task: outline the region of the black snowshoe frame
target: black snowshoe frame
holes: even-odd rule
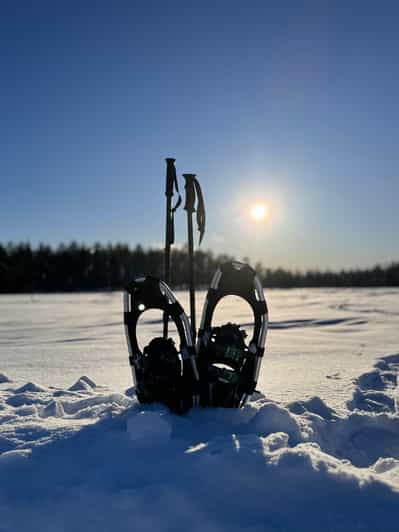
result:
[[[207,294],[203,310],[197,345],[197,363],[200,374],[201,388],[200,404],[204,406],[214,406],[237,407],[243,406],[248,398],[255,390],[257,383],[266,340],[268,325],[268,310],[262,285],[255,271],[249,265],[236,261],[232,261],[224,264],[216,271]],[[212,327],[212,320],[215,309],[220,300],[229,295],[238,296],[245,300],[251,307],[254,317],[254,326],[253,335],[248,345],[244,349],[243,334],[238,325],[228,324],[221,327]],[[217,350],[213,347],[226,337],[232,338],[232,347],[226,350],[221,349]],[[217,368],[221,364],[231,367],[231,371],[225,368]]]
[[[132,374],[138,400],[143,403],[162,402],[175,412],[183,413],[199,403],[204,406],[241,407],[255,390],[257,383],[264,350],[268,326],[268,310],[261,283],[254,270],[247,264],[235,261],[223,264],[215,273],[205,300],[196,349],[193,342],[189,319],[168,285],[160,279],[150,276],[136,278],[128,285],[124,294],[124,322]],[[220,300],[229,295],[238,296],[247,302],[253,311],[254,319],[253,335],[248,344],[244,340],[245,334],[238,325],[229,323],[218,327],[212,327],[212,320],[215,309]],[[180,338],[179,350],[175,349],[173,340],[164,338],[155,338],[141,351],[137,337],[137,326],[139,318],[145,311],[156,308],[174,321]],[[158,377],[151,374],[150,360],[157,362],[159,353],[159,368],[169,359],[172,370]],[[172,375],[179,353],[181,358],[181,370]]]
[[[184,311],[171,290],[165,282],[151,276],[135,278],[128,286],[124,294],[124,319],[126,336],[129,350],[129,360],[137,396],[140,402],[147,403],[158,401],[164,403],[172,410],[179,413],[184,413],[198,402],[198,384],[199,378],[195,358],[195,349],[192,338],[189,321]],[[141,351],[137,337],[137,322],[145,310],[156,309],[160,310],[174,321],[180,338],[179,354],[182,360],[182,370],[166,387],[164,381],[160,391],[155,383],[151,383],[151,377],[146,369],[146,357],[151,344]],[[164,347],[170,352],[173,341],[164,339]],[[162,339],[158,338],[159,342],[162,346]]]

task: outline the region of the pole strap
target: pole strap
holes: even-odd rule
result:
[[[203,238],[205,232],[206,216],[204,199],[199,181],[195,177],[194,183],[196,192],[197,200],[197,204],[196,215],[198,230],[200,232],[199,243],[200,245]]]
[[[188,213],[192,213],[196,212],[196,218],[199,234],[200,232],[199,244],[201,244],[205,231],[206,214],[204,200],[200,184],[195,174],[182,174],[186,181],[185,185],[186,195],[186,200],[184,208]]]

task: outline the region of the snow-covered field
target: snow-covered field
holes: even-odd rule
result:
[[[399,527],[399,424],[397,376],[399,368],[399,290],[329,290],[267,290],[271,324],[258,392],[243,410],[192,410],[187,416],[177,417],[158,405],[144,407],[124,391],[132,385],[122,322],[122,295],[118,293],[18,296],[0,296],[0,532],[89,531],[254,531],[397,531]],[[250,314],[245,305],[232,298],[221,304],[217,317],[221,321],[250,322]],[[144,344],[161,330],[160,315],[154,313],[143,320],[141,340]],[[188,308],[186,293],[178,293],[179,300]],[[198,294],[199,311],[204,294]]]

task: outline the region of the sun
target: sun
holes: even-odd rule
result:
[[[250,216],[253,220],[257,222],[261,222],[267,219],[269,215],[269,208],[267,204],[259,202],[253,204],[250,209]]]

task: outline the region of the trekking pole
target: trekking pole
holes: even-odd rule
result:
[[[197,212],[197,219],[198,229],[200,232],[199,244],[201,243],[205,229],[205,211],[203,198],[201,188],[195,174],[183,174],[185,181],[186,200],[184,208],[187,213],[188,248],[189,264],[189,280],[190,302],[190,316],[193,341],[195,342],[196,334],[195,290],[194,249],[193,224],[192,216],[194,212]],[[194,207],[197,199],[197,209]]]
[[[177,179],[176,175],[175,160],[174,158],[166,158],[167,169],[166,174],[166,185],[165,189],[166,201],[166,224],[165,241],[164,264],[164,277],[165,281],[169,286],[170,282],[170,273],[171,251],[171,247],[174,242],[175,235],[174,228],[174,213],[181,203],[181,197],[179,193]],[[168,335],[168,323],[169,317],[167,313],[164,313],[163,322],[163,337],[166,339]],[[175,190],[178,195],[178,199],[174,207],[172,207],[172,199]]]

